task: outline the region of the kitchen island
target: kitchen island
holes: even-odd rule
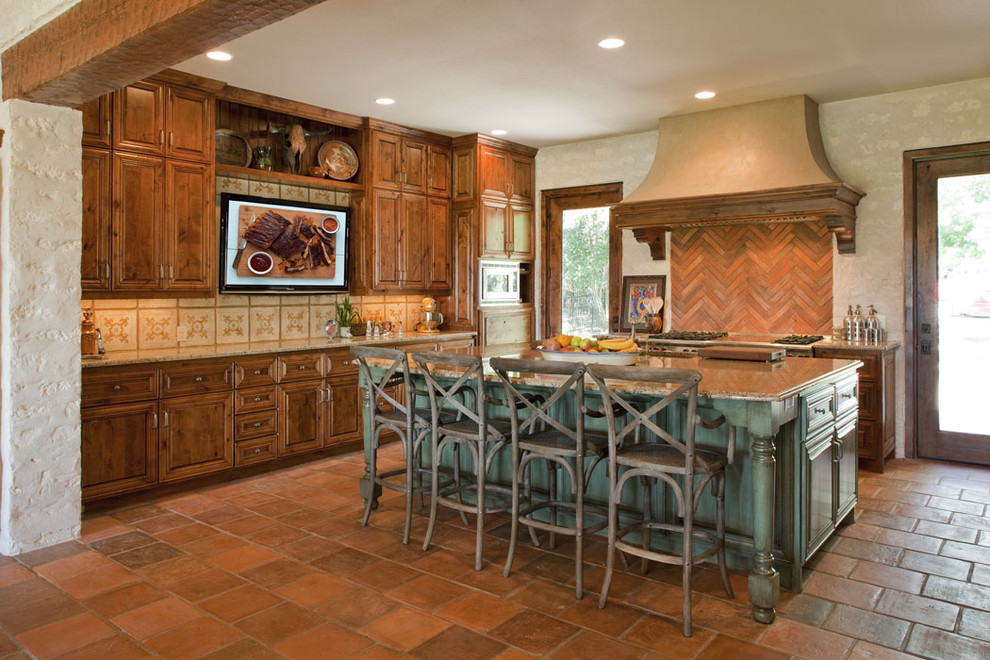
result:
[[[699,390],[699,413],[708,420],[724,414],[728,423],[715,430],[698,429],[697,446],[726,451],[730,425],[736,429],[734,463],[726,468],[726,547],[731,568],[749,571],[748,592],[755,620],[766,623],[773,622],[781,582],[790,590],[801,591],[802,566],[843,520],[854,516],[857,493],[856,415],[858,408],[858,360],[803,358],[788,358],[772,363],[712,359],[641,356],[639,366],[695,369],[703,375]],[[524,345],[501,345],[458,350],[488,359],[496,356],[538,359],[539,353]],[[607,502],[607,477],[603,466],[595,469],[588,486],[588,501]],[[516,376],[518,387],[535,391],[556,387],[560,380],[553,377]],[[506,451],[492,467],[491,479],[509,483],[509,455]],[[654,490],[654,511],[673,516],[673,504],[660,488]],[[628,390],[646,401],[662,393],[657,386],[636,382]],[[700,525],[714,524],[714,506],[701,505],[696,518]],[[558,410],[561,419],[574,418],[573,402],[562,402]],[[623,504],[634,511],[642,499],[634,492]],[[667,424],[683,425],[683,411],[674,411]],[[365,405],[365,450],[370,448],[368,409]],[[493,405],[491,415],[507,416],[506,409]],[[589,379],[588,407],[594,404],[594,390]],[[589,419],[585,424],[589,431],[604,420]],[[486,368],[487,378],[498,388],[496,375]],[[534,474],[534,489],[543,485]]]

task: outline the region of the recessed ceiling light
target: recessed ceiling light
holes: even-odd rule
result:
[[[604,49],[614,49],[621,48],[625,43],[623,39],[617,38],[607,38],[598,42],[598,46]]]
[[[494,129],[490,131],[492,135],[500,136],[505,135],[507,134],[507,130],[503,129]]]
[[[382,105],[391,105],[396,103],[395,99],[386,97],[376,98],[375,101],[376,103]]]
[[[716,93],[712,91],[701,91],[695,94],[695,98],[700,99],[710,99],[716,96]]]
[[[206,56],[211,59],[217,61],[230,61],[233,57],[230,53],[223,51],[217,50],[206,52]]]

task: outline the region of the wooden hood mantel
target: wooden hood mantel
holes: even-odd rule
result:
[[[664,259],[665,232],[680,227],[698,227],[745,223],[823,221],[835,236],[839,253],[855,252],[856,206],[864,194],[841,181],[830,166],[822,143],[817,105],[805,94],[659,119],[657,151],[652,165],[643,182],[611,210],[618,227],[632,230],[639,241],[649,243],[654,259]]]

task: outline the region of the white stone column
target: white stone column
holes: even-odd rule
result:
[[[78,537],[80,522],[80,349],[81,163],[81,116],[75,110],[14,100],[0,103],[0,126],[5,132],[0,153],[0,393],[0,554],[17,554]]]

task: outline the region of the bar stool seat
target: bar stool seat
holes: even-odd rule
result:
[[[619,448],[616,453],[622,464],[634,467],[650,468],[663,466],[667,472],[682,474],[686,471],[684,467],[684,454],[675,448],[664,445],[649,443],[643,443],[635,445]],[[717,472],[723,469],[727,463],[726,456],[717,452],[696,449],[694,459],[695,470],[701,472]]]

